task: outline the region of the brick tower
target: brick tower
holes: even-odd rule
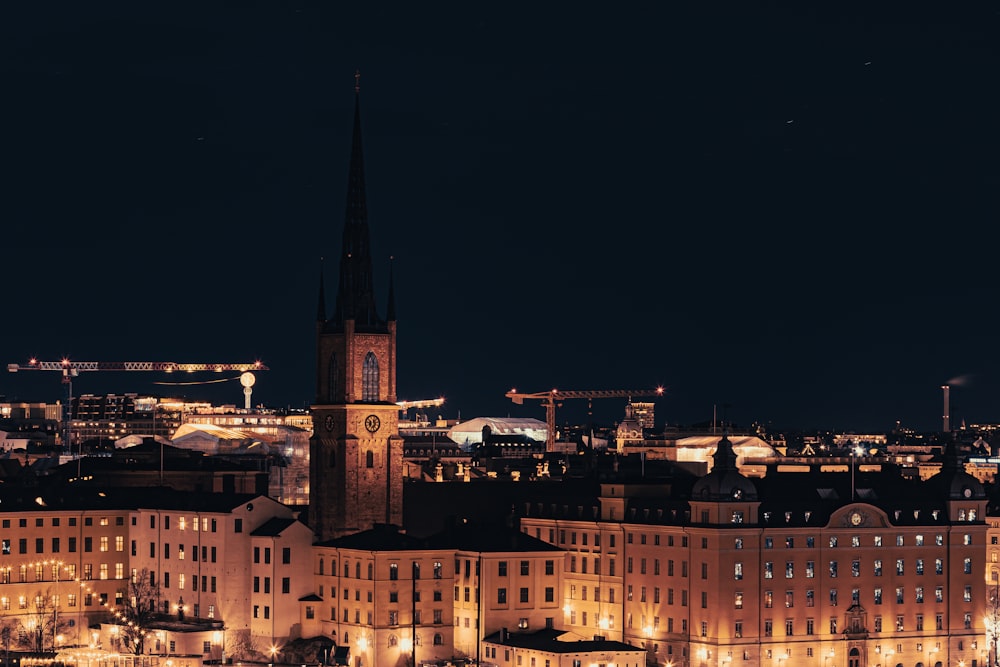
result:
[[[359,87],[356,82],[353,137],[349,171],[346,213],[340,256],[338,287],[333,317],[326,318],[324,283],[321,274],[317,327],[316,401],[312,407],[313,435],[310,444],[310,490],[309,525],[321,541],[368,529],[377,523],[402,524],[402,440],[398,432],[398,408],[396,402],[396,327],[391,269],[385,320],[380,317],[375,306],[362,150]]]

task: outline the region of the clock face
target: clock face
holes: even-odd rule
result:
[[[967,487],[966,486],[963,490],[963,496],[967,498],[971,497],[972,493],[972,492],[971,488]]]
[[[742,489],[738,488],[734,488],[732,492],[732,497],[737,500],[738,500],[742,498]]]
[[[370,433],[374,433],[378,431],[380,427],[380,418],[376,415],[372,414],[372,415],[367,416],[364,422],[365,427]]]
[[[327,431],[332,431],[334,428],[335,422],[334,424],[334,419],[332,415],[327,415],[324,421],[324,425]]]
[[[850,516],[850,520],[851,524],[856,526],[861,524],[863,519],[862,515],[858,512],[853,512]]]

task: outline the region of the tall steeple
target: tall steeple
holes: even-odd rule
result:
[[[327,330],[341,330],[346,320],[354,320],[356,331],[385,331],[385,322],[379,318],[375,303],[372,276],[372,264],[366,200],[361,128],[360,101],[360,72],[355,72],[355,103],[352,145],[349,170],[346,208],[341,250],[339,283],[333,319],[328,323]]]
[[[311,410],[313,434],[310,440],[310,502],[307,522],[320,540],[327,540],[383,524],[402,525],[403,456],[402,441],[398,431],[398,406],[396,402],[396,328],[393,284],[390,276],[387,321],[377,315],[374,296],[362,150],[358,77],[356,73],[354,123],[339,279],[334,316],[326,320],[322,266],[316,342],[316,401]]]
[[[319,285],[319,291],[317,311],[317,322],[322,323],[326,321],[326,305],[325,286],[324,265],[321,257]]]
[[[389,282],[387,304],[387,320],[393,323],[396,319],[395,308],[394,287],[393,258],[390,256],[389,277]]]

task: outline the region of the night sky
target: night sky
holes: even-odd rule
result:
[[[1000,17],[995,3],[626,2],[622,3],[335,2],[307,0],[260,2],[39,2],[0,8],[2,127],[3,364],[45,360],[223,362],[264,361],[253,400],[274,407],[305,407],[313,399],[315,314],[322,257],[332,295],[344,212],[356,69],[361,71],[361,107],[376,290],[383,315],[392,255],[399,333],[398,399],[445,397],[444,417],[545,416],[538,403],[514,407],[505,391],[668,388],[657,404],[657,422],[685,425],[711,420],[715,405],[737,424],[886,431],[896,424],[927,431],[941,427],[942,384],[952,380],[953,423],[1000,421],[997,293]],[[243,404],[237,382],[166,388],[158,374],[89,373],[74,383],[74,392],[153,392]],[[62,390],[56,373],[1,374],[0,396],[54,401]],[[623,417],[623,400],[595,401],[593,420],[608,423]],[[567,401],[558,422],[586,420],[586,401]]]

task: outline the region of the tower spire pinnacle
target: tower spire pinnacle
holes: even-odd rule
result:
[[[326,318],[326,308],[325,285],[324,268],[323,259],[321,256],[320,261],[320,267],[319,288],[318,297],[317,320],[319,322],[325,322]]]
[[[394,278],[393,263],[394,257],[390,255],[389,270],[389,280],[387,304],[387,312],[386,316],[388,321],[392,322],[396,320],[395,310],[394,287]]]
[[[377,313],[374,297],[369,229],[368,225],[362,141],[359,86],[360,72],[355,72],[355,104],[353,134],[350,160],[345,217],[342,239],[339,282],[332,326],[342,326],[345,321],[354,320],[359,330],[380,330],[384,328],[384,323]]]
[[[361,77],[359,68],[355,73],[355,93],[359,95],[360,89],[360,77]]]

